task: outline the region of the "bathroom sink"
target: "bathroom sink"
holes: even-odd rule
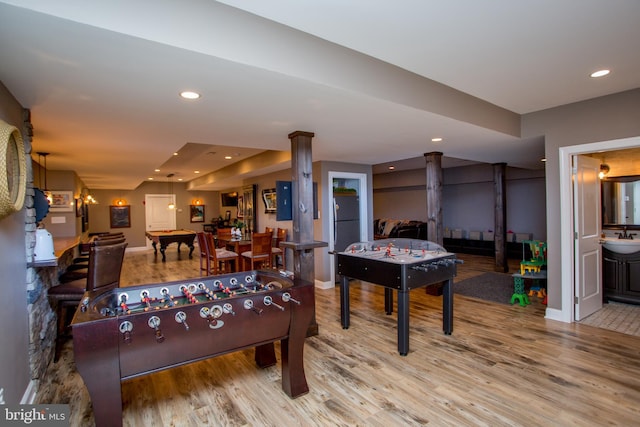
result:
[[[600,240],[604,247],[613,252],[621,254],[629,254],[640,251],[640,239],[629,239],[609,238],[605,238]]]

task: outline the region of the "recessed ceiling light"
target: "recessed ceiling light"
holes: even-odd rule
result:
[[[230,156],[225,156],[224,158],[227,160],[231,160],[233,158]]]
[[[152,180],[155,178],[152,177],[148,177],[148,180]]]
[[[185,99],[189,99],[192,100],[200,98],[200,94],[197,93],[192,91],[184,91],[180,93],[180,96]]]
[[[395,170],[395,166],[389,166],[388,169],[391,170]]]
[[[178,156],[178,152],[174,152],[173,155],[174,156]]]
[[[594,72],[589,75],[594,78],[601,77],[608,75],[610,72],[611,71],[607,69],[603,69]]]
[[[434,142],[440,142],[444,139],[440,137],[434,137],[436,138],[432,138],[431,141]]]
[[[546,158],[542,158],[541,161],[541,162],[545,162],[548,160]]]
[[[160,172],[160,169],[156,169],[153,171],[157,172]]]
[[[195,170],[194,172],[195,174],[199,174],[201,172],[199,170]]]

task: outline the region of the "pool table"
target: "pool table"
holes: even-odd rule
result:
[[[196,232],[191,230],[160,230],[158,231],[148,231],[145,233],[147,238],[151,240],[154,251],[157,255],[157,244],[160,243],[160,251],[162,255],[162,262],[166,261],[165,251],[167,246],[172,243],[178,243],[178,252],[180,252],[180,245],[184,243],[186,245],[190,248],[189,258],[192,258],[192,254],[194,250],[194,241],[196,236]]]

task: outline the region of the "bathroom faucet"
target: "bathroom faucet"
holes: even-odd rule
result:
[[[619,239],[627,239],[631,240],[634,238],[632,237],[638,234],[636,233],[627,233],[627,228],[625,225],[623,228],[623,232],[619,233],[614,233],[617,234]]]

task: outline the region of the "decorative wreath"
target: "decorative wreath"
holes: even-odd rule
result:
[[[24,204],[26,193],[26,160],[23,140],[20,133],[16,127],[10,125],[0,119],[0,174],[3,174],[0,178],[0,219],[21,210]]]

